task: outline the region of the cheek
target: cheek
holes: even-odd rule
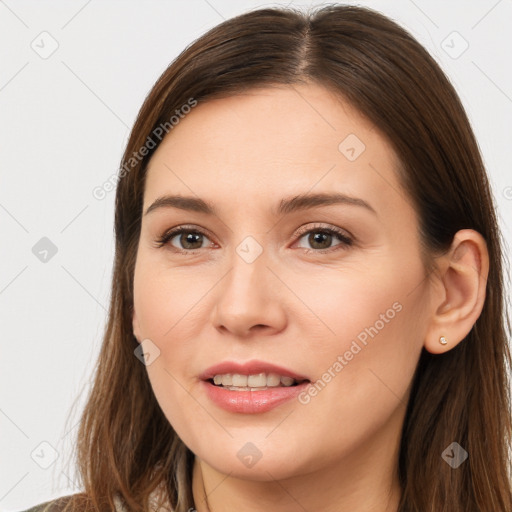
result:
[[[397,406],[405,405],[409,387],[421,351],[426,323],[426,283],[422,284],[423,269],[420,263],[407,267],[389,264],[376,265],[364,272],[352,272],[325,281],[323,287],[318,284],[308,289],[308,304],[322,322],[315,322],[323,327],[324,336],[306,336],[311,367],[315,369],[315,384],[301,398],[301,403],[314,414],[327,409],[337,420],[337,427],[333,435],[345,436],[347,432],[366,431],[377,428]],[[310,317],[304,321],[302,328],[305,332],[311,332]]]
[[[342,353],[350,348],[353,341],[357,341],[362,347],[377,335],[384,343],[385,333],[393,330],[389,327],[396,323],[404,307],[405,295],[403,281],[390,277],[390,272],[374,273],[337,271],[319,279],[309,279],[300,286],[298,281],[296,288],[298,296],[303,298],[314,318],[308,314],[303,321],[305,332],[311,333],[313,325],[318,332],[314,339],[309,336],[304,338],[312,344],[311,348],[320,349],[322,353]],[[301,320],[297,314],[296,319]]]
[[[170,269],[142,257],[138,259],[134,277],[134,303],[142,339],[149,339],[158,347],[159,355],[146,368],[153,392],[167,419],[180,434],[187,431],[190,423],[204,414],[204,410],[190,398],[188,378],[192,372],[190,366],[197,356],[197,347],[182,341],[195,335],[190,331],[200,324],[196,314],[201,311],[199,299],[208,291],[208,286],[200,279],[191,279],[175,269]],[[186,433],[182,438],[187,443]]]
[[[138,322],[144,337],[157,340],[170,339],[174,333],[189,324],[189,317],[194,315],[194,305],[208,291],[205,283],[196,278],[190,279],[190,273],[186,274],[182,273],[177,269],[170,269],[148,259],[141,258],[137,264],[134,277],[134,304]]]
[[[225,434],[216,422],[212,422],[212,417],[199,399],[193,399],[195,393],[181,373],[182,366],[186,364],[190,356],[181,356],[178,344],[172,348],[172,359],[174,367],[170,364],[169,352],[164,353],[147,368],[148,376],[154,395],[166,419],[185,444],[194,451],[201,445],[205,432],[220,437]]]
[[[351,386],[358,382],[365,386],[368,379],[377,379],[370,372],[371,367],[377,369],[392,381],[407,376],[401,372],[401,365],[406,365],[406,373],[415,367],[417,355],[421,349],[426,307],[424,275],[424,269],[417,256],[401,257],[397,253],[374,258],[371,265],[346,268],[323,274],[320,280],[311,277],[306,280],[297,280],[296,294],[303,297],[313,315],[295,316],[301,324],[300,330],[308,335],[302,337],[312,360],[312,367],[316,367],[316,377],[321,378],[338,361],[336,375],[344,373],[345,385]]]

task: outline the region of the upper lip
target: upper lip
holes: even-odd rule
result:
[[[253,375],[261,373],[274,373],[283,376],[287,376],[292,378],[299,382],[310,379],[304,376],[284,367],[267,362],[256,360],[252,360],[244,363],[240,363],[229,361],[225,361],[210,367],[203,372],[199,377],[202,380],[207,380],[212,379],[215,375],[228,374]]]

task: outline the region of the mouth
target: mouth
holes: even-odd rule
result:
[[[261,391],[283,387],[294,387],[306,382],[310,382],[309,379],[291,377],[287,375],[283,375],[273,372],[261,372],[255,374],[227,373],[217,374],[212,378],[206,380],[212,385],[232,391]]]
[[[205,395],[217,406],[231,413],[244,414],[254,414],[267,412],[279,406],[284,406],[298,396],[312,382],[309,378],[286,368],[265,362],[253,360],[245,363],[237,363],[228,361],[212,366],[199,376],[202,382]]]
[[[263,390],[284,387],[295,387],[306,382],[311,382],[308,378],[284,367],[267,362],[255,360],[242,363],[227,361],[212,366],[203,372],[199,377],[202,380],[208,382],[214,386],[236,391],[250,391]]]

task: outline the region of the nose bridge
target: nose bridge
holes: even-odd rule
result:
[[[253,302],[256,298],[256,295],[261,292],[260,288],[266,289],[264,285],[268,278],[267,274],[271,272],[267,269],[268,259],[268,250],[265,250],[262,244],[254,236],[250,235],[244,238],[235,248],[230,258],[230,262],[231,270],[226,278],[226,285],[225,294],[235,295],[237,301],[242,301],[246,298],[250,298]]]
[[[234,247],[229,257],[229,265],[230,269],[218,291],[218,295],[214,309],[214,324],[218,327],[222,327],[238,335],[246,335],[253,326],[270,326],[274,330],[279,330],[283,328],[286,316],[275,295],[277,289],[269,281],[276,278],[267,266],[270,262],[269,253],[254,237],[245,237],[238,246]]]

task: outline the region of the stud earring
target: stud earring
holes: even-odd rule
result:
[[[439,341],[442,345],[446,345],[448,343],[445,337],[443,336],[441,336],[439,340]]]

